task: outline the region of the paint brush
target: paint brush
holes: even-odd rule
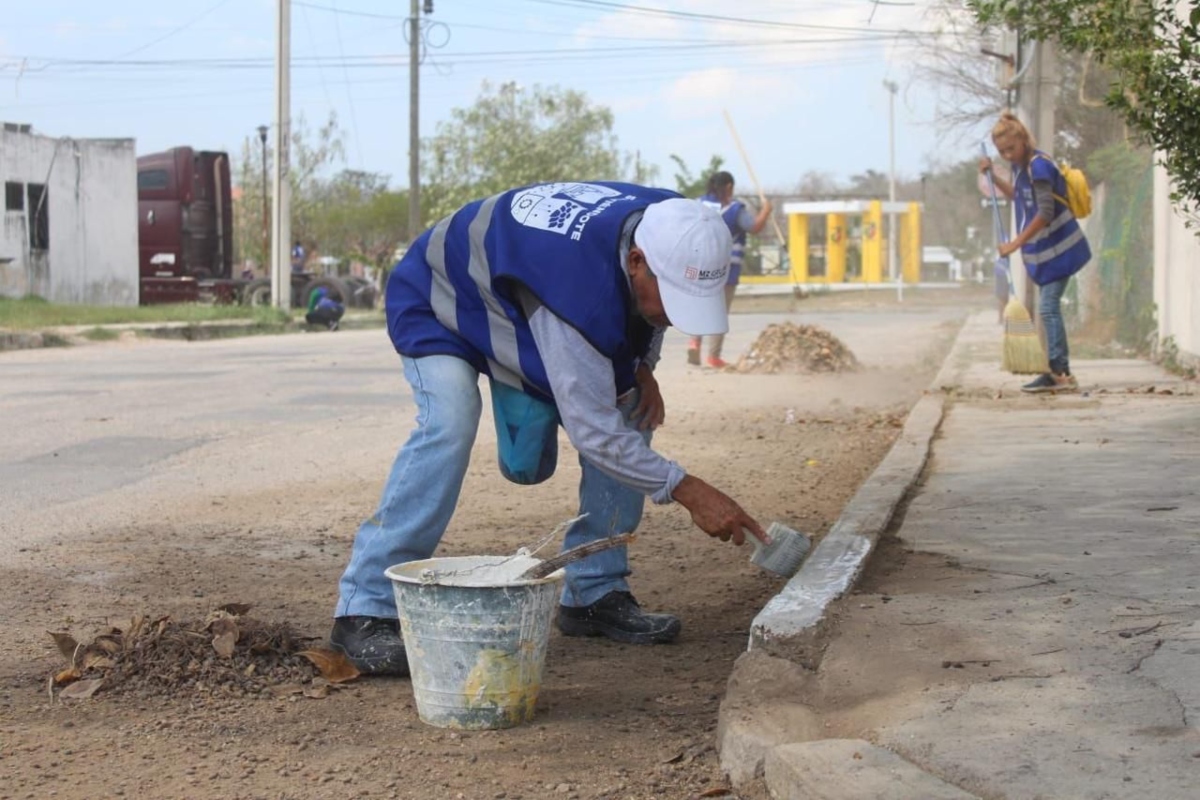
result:
[[[807,555],[811,547],[811,541],[809,537],[777,522],[772,522],[768,529],[766,539],[761,540],[755,537],[755,548],[751,558],[752,563],[765,570],[783,577],[790,577],[799,567]]]

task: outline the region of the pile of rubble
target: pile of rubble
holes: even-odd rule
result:
[[[358,673],[340,654],[317,648],[306,648],[307,640],[284,623],[266,623],[244,615],[249,606],[231,603],[209,614],[205,620],[177,621],[167,617],[136,616],[125,629],[113,627],[88,642],[78,641],[67,632],[50,633],[67,663],[50,678],[50,691],[63,699],[86,699],[101,691],[109,695],[174,696],[184,692],[217,693],[239,697],[260,695],[275,696],[296,692],[312,697],[325,696],[330,685],[357,677]]]
[[[860,366],[854,354],[838,339],[827,331],[816,326],[783,323],[768,326],[734,367],[739,372],[776,374],[838,373],[857,370]]]

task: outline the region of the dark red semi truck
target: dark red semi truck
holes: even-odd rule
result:
[[[198,151],[186,146],[142,156],[137,159],[138,177],[140,303],[144,305],[159,303],[200,302],[263,304],[270,303],[270,281],[264,278],[244,279],[234,273],[232,187],[228,153],[216,151]],[[291,275],[293,306],[304,307],[310,294],[321,286],[348,306],[374,306],[375,287],[361,278],[342,279],[295,271]]]

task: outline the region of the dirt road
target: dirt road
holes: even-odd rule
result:
[[[321,700],[244,688],[238,681],[164,683],[156,692],[100,692],[90,701],[50,701],[46,682],[63,663],[46,632],[66,630],[85,640],[138,614],[194,621],[225,602],[249,603],[258,620],[288,623],[303,636],[323,639],[354,529],[371,507],[414,413],[395,358],[380,330],[193,343],[139,342],[9,354],[0,359],[0,416],[12,421],[0,462],[1,615],[7,630],[0,672],[0,798],[192,797],[199,798],[625,798],[721,796],[722,779],[713,748],[717,709],[733,661],[745,648],[749,621],[780,584],[748,564],[749,551],[709,540],[675,507],[649,507],[632,554],[634,591],[646,608],[681,614],[685,631],[672,647],[639,648],[553,636],[536,721],[516,730],[466,734],[431,728],[418,721],[407,680],[362,680]],[[684,366],[683,337],[670,335],[660,373],[669,414],[656,446],[690,470],[724,488],[764,521],[779,519],[820,534],[890,446],[904,414],[933,374],[963,309],[955,301],[896,308],[809,310],[800,315],[736,314],[726,352],[736,356],[768,322],[787,319],[825,326],[844,341],[866,366],[860,373],[814,377],[720,374]],[[460,507],[443,541],[444,554],[508,553],[537,539],[573,513],[579,468],[564,438],[557,476],[538,488],[517,490],[496,472],[491,421],[484,419]]]

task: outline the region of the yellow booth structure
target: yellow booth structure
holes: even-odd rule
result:
[[[922,256],[921,231],[922,204],[915,202],[892,202],[877,200],[790,202],[782,206],[787,219],[787,250],[790,266],[787,271],[761,275],[743,275],[740,282],[751,286],[777,284],[866,287],[872,284],[893,285],[900,276],[905,283],[916,284],[920,282]],[[898,234],[897,265],[889,264],[890,243],[888,238]],[[890,231],[886,220],[893,220],[898,231]]]

